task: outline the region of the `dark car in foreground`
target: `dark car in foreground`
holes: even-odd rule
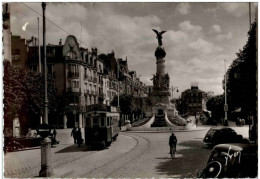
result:
[[[249,178],[247,177],[253,178],[257,177],[258,165],[257,144],[249,144],[235,143],[233,144],[221,144],[214,147],[208,160],[206,168],[199,173],[197,177],[200,178]]]
[[[210,129],[206,134],[203,140],[203,143],[207,144],[208,146],[212,147],[218,144],[229,143],[247,143],[247,140],[245,139],[243,139],[242,135],[238,135],[234,130],[228,127],[213,127],[215,128],[210,128]]]

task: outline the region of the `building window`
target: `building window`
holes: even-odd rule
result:
[[[12,49],[12,60],[14,60],[15,61],[20,59],[20,49]]]
[[[79,88],[79,81],[71,81],[71,88]]]
[[[90,118],[85,118],[86,122],[86,126],[90,127],[91,126],[91,122]]]
[[[88,54],[86,54],[85,57],[85,62],[88,63]]]
[[[84,68],[84,78],[87,78],[87,68]]]
[[[72,96],[69,96],[69,103],[74,104],[78,104],[79,102],[79,97],[74,95],[70,95]]]
[[[70,57],[70,59],[77,59],[76,53],[73,51],[69,51],[67,54],[68,57]]]
[[[105,125],[105,118],[101,118],[101,127],[104,127]]]
[[[98,118],[93,118],[93,126],[98,126]]]
[[[107,126],[110,126],[110,117],[107,117]]]

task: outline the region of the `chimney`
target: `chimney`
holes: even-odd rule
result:
[[[62,39],[60,39],[59,44],[60,45],[62,45]]]

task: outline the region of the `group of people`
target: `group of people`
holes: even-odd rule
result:
[[[236,124],[238,127],[246,125],[245,124],[245,120],[238,117],[236,123]]]
[[[83,143],[82,135],[81,130],[81,128],[77,127],[79,128],[74,127],[72,130],[71,135],[72,136],[74,140],[74,144],[78,144],[78,147],[80,147]]]

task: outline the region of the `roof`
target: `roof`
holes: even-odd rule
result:
[[[222,149],[229,151],[227,150],[235,151],[239,151],[249,148],[253,148],[258,146],[255,144],[249,144],[237,143],[233,143],[231,144],[220,144],[216,146],[215,146],[213,150],[221,150],[219,149],[224,150]]]

